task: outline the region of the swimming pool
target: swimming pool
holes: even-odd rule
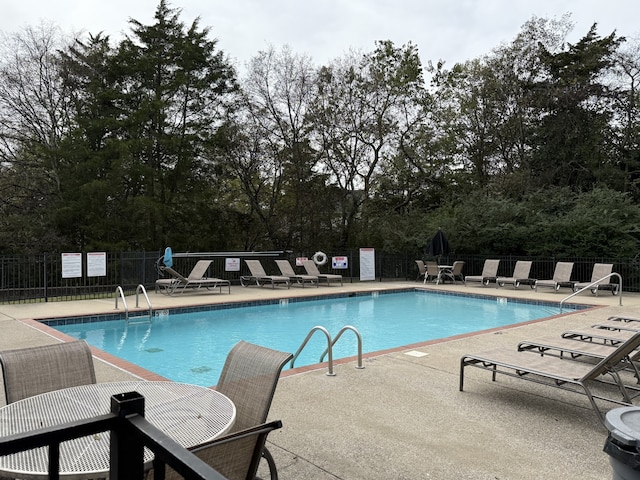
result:
[[[364,353],[379,351],[425,341],[548,317],[559,313],[559,308],[541,303],[523,303],[502,298],[494,299],[420,291],[390,292],[306,301],[281,301],[275,304],[249,306],[238,308],[222,308],[184,313],[158,314],[151,323],[128,323],[124,320],[95,321],[62,325],[52,324],[54,328],[76,338],[81,339],[98,348],[172,380],[206,386],[215,385],[228,352],[236,342],[243,340],[280,350],[295,353],[313,326],[323,326],[333,338],[346,324],[354,327],[361,333]],[[294,365],[301,366],[317,363],[327,346],[326,336],[316,331]],[[357,342],[354,334],[347,331],[334,346],[334,359],[357,355]]]

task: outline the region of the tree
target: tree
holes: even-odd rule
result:
[[[60,158],[58,150],[62,139],[70,130],[69,96],[60,79],[60,66],[57,53],[59,49],[65,47],[67,40],[57,27],[43,23],[36,27],[28,27],[21,31],[3,38],[0,50],[0,213],[3,225],[0,236],[0,250],[5,250],[58,249],[63,243],[49,221],[52,207],[60,193]]]
[[[577,189],[591,189],[606,177],[608,158],[605,143],[605,135],[611,116],[608,99],[609,93],[607,87],[601,82],[602,76],[612,67],[615,52],[622,40],[616,37],[615,32],[604,38],[597,36],[595,23],[586,36],[574,45],[570,44],[565,51],[553,53],[541,46],[540,57],[545,69],[546,76],[533,85],[539,100],[538,107],[541,113],[541,123],[535,137],[536,150],[532,157],[531,172],[538,184],[568,185]]]
[[[219,141],[217,135],[227,116],[236,90],[235,71],[215,48],[217,41],[208,39],[209,29],[200,29],[197,18],[188,29],[179,19],[179,11],[171,8],[162,0],[156,11],[154,24],[147,26],[131,19],[132,33],[113,50],[108,49],[108,39],[93,37],[89,45],[69,51],[67,81],[82,90],[76,97],[75,110],[77,127],[65,148],[75,154],[67,164],[67,181],[60,227],[83,248],[87,245],[110,244],[117,238],[129,247],[159,248],[170,243],[176,247],[193,248],[196,243],[203,246],[220,238],[212,233],[215,218],[222,214],[216,204],[216,177],[220,159],[211,156],[212,145]],[[105,228],[89,228],[101,222]],[[193,232],[187,236],[173,232]],[[96,181],[88,181],[92,174]]]
[[[319,146],[321,162],[334,188],[340,194],[338,207],[340,240],[338,246],[342,248],[356,245],[359,241],[357,224],[367,203],[370,199],[384,164],[390,163],[398,147],[400,126],[406,119],[405,113],[413,111],[417,101],[417,96],[423,87],[422,66],[415,46],[409,44],[400,48],[395,47],[391,41],[378,42],[374,52],[359,57],[354,53],[321,69],[318,78],[318,95],[312,112],[316,128],[316,142]],[[366,229],[364,221],[360,227]]]

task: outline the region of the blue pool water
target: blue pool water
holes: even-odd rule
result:
[[[424,341],[513,324],[558,314],[560,309],[545,305],[425,292],[411,292],[379,294],[222,309],[156,316],[151,324],[135,324],[120,320],[68,324],[54,328],[79,339],[85,339],[89,344],[172,380],[206,386],[215,385],[228,352],[240,339],[279,350],[295,353],[313,326],[324,326],[333,338],[346,325],[354,326],[362,336],[364,354]],[[302,366],[317,363],[327,346],[326,336],[316,331],[294,366]],[[334,359],[357,355],[357,344],[354,332],[346,331],[334,347]]]

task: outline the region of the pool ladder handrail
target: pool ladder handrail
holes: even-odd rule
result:
[[[135,307],[139,309],[139,296],[141,292],[146,300],[149,312],[149,322],[151,322],[153,317],[153,309],[149,298],[144,285],[140,284],[136,288],[135,299],[136,297],[136,303]],[[115,302],[115,309],[118,309],[118,299],[121,298],[125,311],[125,319],[128,323],[129,319],[129,310],[124,293],[122,287],[118,285],[116,289]]]
[[[591,288],[596,285],[604,281],[613,277],[617,277],[619,281],[618,293],[619,297],[619,306],[622,306],[622,290],[623,292],[622,283],[622,277],[619,273],[613,272],[593,282],[577,291],[574,292],[561,300],[559,307],[562,314],[563,303],[573,297],[586,290]]]
[[[354,326],[344,326],[339,332],[333,340],[327,329],[321,326],[315,326],[310,331],[290,361],[290,368],[294,368],[294,363],[310,339],[316,331],[323,332],[327,339],[328,346],[322,354],[319,361],[321,364],[328,353],[328,371],[326,375],[331,376],[335,376],[333,369],[333,347],[337,341],[345,331],[350,330],[355,333],[358,341],[358,363],[356,368],[361,369],[365,368],[362,364],[362,339],[360,334]]]

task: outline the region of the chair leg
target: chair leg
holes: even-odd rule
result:
[[[268,465],[269,470],[270,474],[270,480],[278,480],[278,474],[274,459],[271,454],[265,446],[262,452],[262,458],[264,458]],[[256,480],[261,480],[257,478],[256,478]]]

